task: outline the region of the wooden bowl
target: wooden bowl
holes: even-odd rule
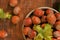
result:
[[[54,11],[56,13],[60,13],[58,11],[52,8],[48,7],[40,7],[36,9],[44,9],[42,10],[46,9],[50,9]],[[27,18],[36,10],[34,9],[28,13],[25,18]],[[24,25],[24,21],[23,20],[22,31],[23,32]],[[24,40],[26,40],[25,35],[23,33]]]

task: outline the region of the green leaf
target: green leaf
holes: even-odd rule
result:
[[[60,4],[59,6],[59,13],[60,11]]]
[[[4,18],[4,13],[3,9],[0,8],[0,18]]]

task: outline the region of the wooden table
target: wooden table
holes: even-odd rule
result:
[[[7,32],[8,33],[8,36],[6,38],[3,39],[0,39],[0,40],[24,40],[22,35],[22,24],[25,17],[31,10],[39,7],[42,7],[42,6],[48,6],[48,7],[52,7],[53,6],[53,3],[52,0],[18,0],[19,1],[19,4],[18,4],[20,7],[21,8],[21,11],[19,16],[20,16],[20,22],[17,25],[15,25],[11,23],[11,20],[8,20],[6,21],[5,26],[2,26],[2,29],[4,28]],[[0,0],[0,8],[3,8],[6,13],[7,11],[11,12],[11,14],[14,14],[12,13],[13,8],[10,7],[9,5],[9,0]],[[4,22],[1,19],[0,24],[3,24]],[[1,25],[0,26],[1,26]],[[0,28],[1,28],[1,27]]]

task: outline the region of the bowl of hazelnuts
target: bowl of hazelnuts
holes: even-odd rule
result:
[[[56,40],[60,39],[60,30],[59,32],[60,28],[60,13],[56,10],[52,8],[48,7],[41,7],[37,8],[29,12],[25,18],[23,22],[22,28],[23,34],[24,39],[27,40],[55,40],[56,38]]]

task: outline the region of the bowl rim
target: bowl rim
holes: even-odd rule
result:
[[[55,9],[50,7],[40,7],[36,9],[50,9],[56,12],[56,13],[60,13]],[[22,33],[24,40],[26,40],[26,38],[24,34],[23,34],[24,22],[23,20],[22,29]],[[34,9],[28,13],[25,18],[29,17],[32,13],[33,12],[36,10]]]

